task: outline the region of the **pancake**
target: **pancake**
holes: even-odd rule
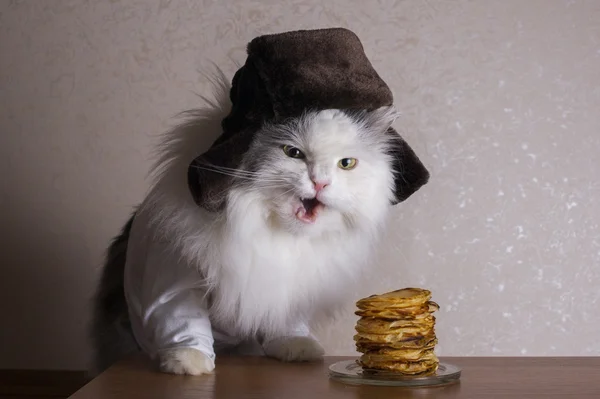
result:
[[[357,321],[355,329],[359,332],[381,333],[392,332],[407,329],[410,331],[414,329],[418,329],[418,331],[428,330],[433,328],[435,324],[435,316],[429,316],[421,319],[413,319],[387,320],[378,318],[366,317],[361,318]]]
[[[434,327],[433,323],[418,323],[405,324],[402,326],[398,326],[387,328],[386,323],[385,322],[378,325],[374,323],[362,324],[358,324],[355,326],[355,330],[361,333],[380,334],[424,333],[430,330]]]
[[[376,370],[396,372],[408,375],[421,375],[429,373],[434,373],[437,369],[439,365],[439,361],[434,354],[434,358],[422,361],[409,362],[403,361],[373,362],[358,360],[360,365],[365,369],[370,370]]]
[[[433,312],[439,310],[439,306],[436,302],[428,301],[420,306],[416,306],[404,308],[378,308],[360,309],[354,312],[357,315],[363,317],[368,317],[392,320],[400,320],[421,319],[430,317]]]
[[[421,347],[425,345],[435,338],[435,333],[430,330],[423,333],[422,332],[414,333],[406,333],[402,332],[398,333],[382,334],[358,333],[354,335],[354,340],[357,342],[385,345],[399,343],[408,343],[412,342],[415,343],[415,347]]]
[[[405,331],[404,329],[396,332],[385,334],[378,334],[358,332],[355,336],[359,339],[379,343],[387,343],[400,342],[413,341],[418,340],[424,337],[429,331],[429,330]]]
[[[353,338],[358,352],[362,353],[358,361],[364,371],[395,373],[407,375],[422,375],[435,372],[440,362],[434,352],[437,341],[435,333],[435,317],[431,314],[439,309],[439,305],[431,300],[431,292],[425,289],[413,288],[406,288],[379,295],[373,295],[356,302],[358,310],[354,313],[360,317],[355,326],[356,333]]]
[[[377,295],[372,295],[357,301],[356,306],[360,309],[367,309],[374,308],[378,309],[383,308],[404,308],[417,307],[422,305],[431,299],[431,292],[427,290],[416,288],[406,288]]]
[[[392,361],[418,361],[433,360],[436,358],[433,351],[434,347],[431,346],[425,349],[413,349],[395,350],[384,352],[370,352],[363,354],[360,358],[361,362],[374,364],[375,363],[386,363]]]
[[[413,349],[422,349],[427,347],[433,344],[437,344],[437,338],[425,337],[418,340],[410,341],[400,341],[389,343],[378,343],[370,341],[362,340],[355,340],[356,346],[356,350],[361,353],[374,352],[378,352],[386,350]]]
[[[433,351],[433,349],[421,350],[407,350],[394,353],[379,354],[365,353],[359,359],[361,363],[370,365],[371,366],[383,363],[388,363],[396,361],[399,362],[430,362],[438,360]]]
[[[415,353],[419,353],[423,354],[428,351],[434,349],[438,339],[434,339],[427,342],[420,346],[416,347],[412,347],[396,348],[390,346],[376,345],[368,345],[364,346],[365,352],[371,355],[388,355],[397,358],[404,356],[409,357],[413,357]]]

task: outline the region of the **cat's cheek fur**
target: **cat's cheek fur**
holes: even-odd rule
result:
[[[270,341],[264,345],[265,354],[270,357],[286,362],[292,362],[315,361],[322,359],[325,353],[323,348],[318,341],[311,337],[296,336],[294,337],[284,337],[275,339]]]
[[[174,349],[165,350],[159,353],[160,368],[162,372],[180,375],[199,375],[212,373],[215,367],[214,361],[209,357],[197,349],[191,348],[176,348]]]

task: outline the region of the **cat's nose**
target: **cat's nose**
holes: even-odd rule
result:
[[[322,190],[327,186],[329,185],[329,181],[313,180],[313,182],[316,192],[318,193]]]

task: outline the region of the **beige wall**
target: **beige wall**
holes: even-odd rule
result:
[[[151,147],[176,113],[199,103],[194,93],[208,88],[198,71],[217,62],[231,77],[237,61],[243,62],[246,42],[260,34],[303,28],[346,26],[359,34],[374,65],[392,87],[403,116],[397,124],[432,172],[431,184],[395,211],[394,227],[373,266],[373,276],[358,295],[415,285],[431,289],[442,308],[438,315],[439,354],[446,355],[600,355],[600,202],[600,1],[537,0],[419,1],[274,0],[257,2],[172,0],[72,1],[5,1],[0,2],[0,227],[0,293],[0,367],[82,368],[89,355],[84,331],[87,299],[93,288],[105,247],[145,192]],[[352,330],[355,319],[350,304],[347,317],[322,334],[329,354],[353,354]]]

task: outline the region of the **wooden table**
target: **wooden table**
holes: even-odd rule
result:
[[[154,365],[142,357],[135,357],[118,363],[89,383],[73,395],[72,399],[145,399],[164,398],[191,399],[220,398],[243,399],[273,398],[292,399],[351,398],[355,399],[430,398],[490,399],[569,398],[585,399],[600,398],[600,357],[558,358],[442,358],[442,360],[459,366],[463,369],[460,382],[449,386],[434,388],[406,388],[363,386],[351,386],[328,379],[328,364],[350,358],[330,357],[319,363],[285,364],[270,359],[245,357],[235,358],[218,357],[216,370],[213,375],[195,377],[170,375],[157,372]]]

